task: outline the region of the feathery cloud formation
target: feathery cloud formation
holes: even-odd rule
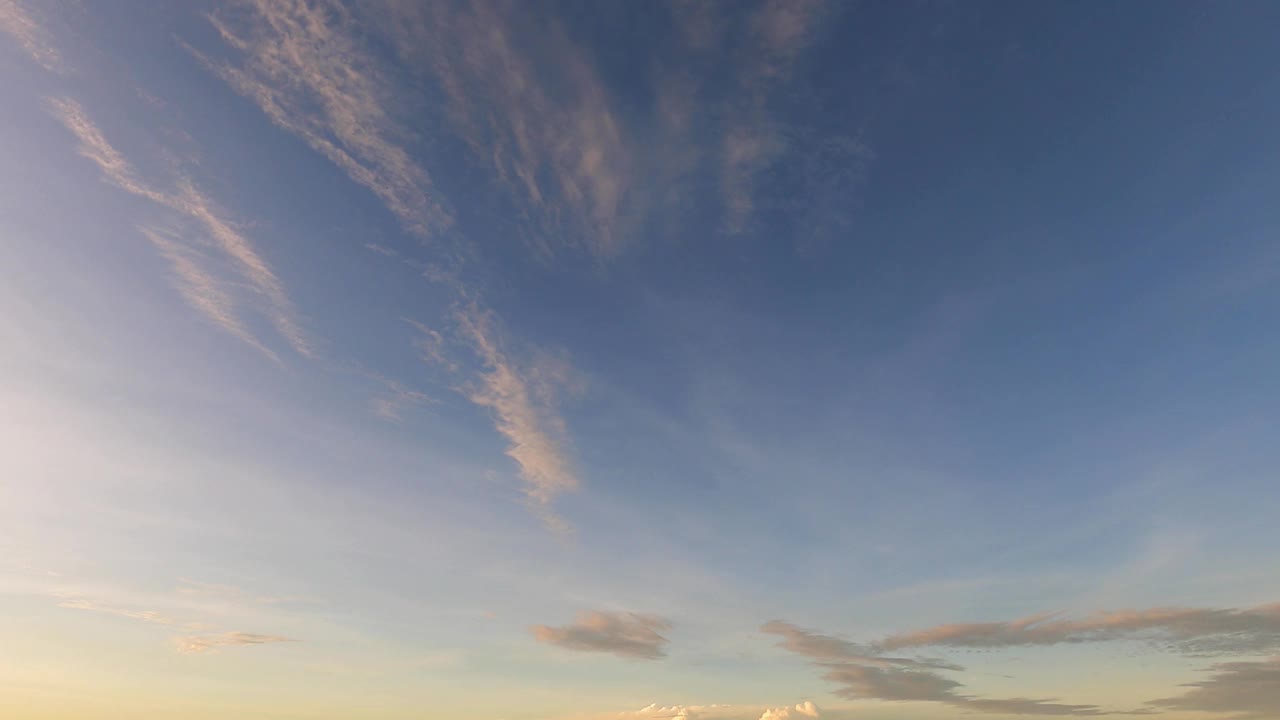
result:
[[[670,624],[664,619],[653,615],[596,611],[586,611],[578,614],[575,623],[559,627],[539,625],[533,627],[533,633],[538,641],[570,650],[588,652],[608,652],[622,657],[653,660],[665,657],[665,647],[669,641],[659,632],[670,629]]]
[[[78,152],[98,166],[105,180],[117,188],[173,211],[198,225],[244,281],[265,301],[264,311],[280,335],[300,354],[310,357],[314,354],[310,343],[295,317],[296,313],[279,279],[253,245],[188,178],[180,177],[172,191],[158,190],[139,178],[131,163],[113,147],[79,104],[70,98],[53,98],[48,101],[49,110],[79,141]],[[231,297],[198,260],[200,256],[190,249],[179,249],[171,239],[152,229],[143,233],[172,264],[182,295],[193,307],[229,333],[247,342],[273,359],[278,359],[262,342],[250,334],[234,309]]]
[[[386,70],[358,39],[355,19],[348,8],[337,2],[297,0],[278,2],[251,0],[241,4],[246,13],[213,14],[209,17],[224,41],[243,56],[241,66],[214,62],[192,48],[192,52],[238,92],[258,105],[271,121],[300,138],[347,173],[351,179],[372,191],[400,220],[407,231],[422,238],[431,238],[452,223],[451,212],[435,191],[431,177],[404,146],[413,133],[395,117],[393,101],[398,91],[385,82]]]
[[[549,525],[561,531],[568,528],[551,510],[550,504],[557,495],[578,488],[578,482],[562,449],[567,433],[564,422],[555,409],[556,389],[559,379],[555,368],[537,368],[531,373],[522,372],[502,348],[494,314],[472,305],[459,312],[457,318],[460,334],[474,349],[484,366],[477,386],[467,395],[472,402],[493,412],[496,429],[512,443],[505,453],[518,464],[528,498]]]

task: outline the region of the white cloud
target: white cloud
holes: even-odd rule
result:
[[[796,720],[803,717],[812,718],[816,718],[820,716],[820,712],[816,704],[811,701],[805,701],[792,707],[770,708],[766,709],[761,715],[760,720]]]

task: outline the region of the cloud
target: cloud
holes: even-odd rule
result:
[[[537,625],[532,628],[537,641],[570,650],[588,652],[608,652],[622,657],[653,660],[665,657],[665,647],[669,641],[659,632],[670,629],[670,624],[662,618],[652,615],[595,611],[580,612],[575,623],[560,627]]]
[[[171,191],[160,190],[141,180],[130,162],[112,146],[78,103],[68,98],[53,98],[48,101],[49,110],[79,141],[78,152],[98,166],[104,177],[113,186],[176,212],[199,226],[215,247],[219,249],[237,275],[253,289],[255,296],[265,301],[265,312],[279,334],[300,354],[310,357],[314,355],[311,344],[295,318],[295,311],[279,279],[246,236],[229,221],[211,199],[200,191],[188,178],[180,177]],[[229,295],[222,291],[194,251],[179,248],[172,240],[153,230],[143,233],[169,261],[176,275],[179,288],[188,303],[222,328],[276,360],[276,355],[250,333],[236,313]]]
[[[624,243],[622,224],[635,174],[635,141],[624,125],[615,103],[590,62],[559,22],[546,20],[517,5],[501,5],[483,0],[469,3],[396,4],[383,23],[403,59],[416,70],[426,73],[447,100],[447,115],[476,160],[490,171],[497,182],[519,203],[537,234],[527,238],[539,253],[547,257],[561,249],[562,242],[581,248],[600,260],[618,255]]]
[[[18,0],[0,0],[0,31],[9,36],[19,45],[34,62],[52,72],[64,72],[64,65],[60,54],[49,39],[47,33],[32,17]]]
[[[398,421],[402,419],[404,411],[410,407],[415,406],[436,403],[435,399],[423,392],[410,389],[398,381],[383,378],[384,391],[373,399],[372,406],[374,413],[385,420]]]
[[[963,686],[958,682],[929,671],[847,664],[819,664],[827,670],[822,677],[839,685],[834,694],[849,699],[873,699],[895,702],[933,702],[968,710],[1000,714],[1067,716],[1095,716],[1107,714],[1095,705],[1060,704],[1050,699],[1017,698],[999,699],[979,698],[958,693]]]
[[[466,393],[472,402],[493,412],[497,431],[511,442],[505,453],[518,465],[527,496],[551,527],[566,529],[562,521],[551,512],[550,504],[557,495],[577,489],[578,482],[562,449],[567,434],[564,422],[555,409],[556,390],[564,381],[560,369],[552,365],[536,366],[526,372],[516,365],[502,348],[493,314],[471,305],[458,313],[459,332],[479,356],[484,366],[477,385]]]
[[[68,598],[57,603],[57,607],[101,613],[161,625],[175,625],[179,622],[159,612],[147,610],[134,610],[103,604],[82,598]]]
[[[278,636],[257,634],[234,631],[217,634],[175,638],[175,644],[181,653],[192,654],[213,651],[225,647],[259,645],[295,641],[290,638]]]
[[[1230,713],[1239,718],[1259,719],[1280,717],[1280,657],[1273,657],[1266,660],[1222,663],[1208,668],[1214,674],[1206,680],[1183,685],[1192,689],[1179,696],[1150,701],[1149,705],[1172,711]]]
[[[761,631],[782,636],[780,647],[808,658],[824,671],[822,677],[838,685],[835,695],[849,699],[872,699],[893,702],[934,702],[963,709],[1002,714],[1091,716],[1106,714],[1098,706],[1062,704],[1050,699],[1017,698],[997,699],[975,697],[961,693],[962,684],[940,674],[935,670],[959,670],[963,668],[939,661],[879,656],[875,647],[856,644],[831,636],[805,630],[789,623],[774,620],[762,626]]]
[[[854,643],[838,638],[809,631],[779,620],[773,620],[760,627],[762,632],[782,636],[778,646],[816,661],[839,663],[854,663],[882,667],[902,667],[962,670],[959,666],[936,660],[887,657],[879,655],[874,647]]]
[[[787,150],[786,133],[769,108],[771,94],[790,79],[795,58],[812,42],[815,28],[828,7],[826,0],[764,0],[750,16],[740,50],[737,71],[739,94],[733,101],[732,120],[724,132],[721,154],[721,183],[726,211],[726,225],[730,232],[742,232],[755,209],[756,177],[776,162]]]
[[[241,54],[240,66],[216,62],[193,49],[193,53],[242,95],[256,103],[272,122],[294,134],[343,170],[351,179],[372,191],[400,220],[407,231],[422,238],[434,237],[452,223],[451,213],[435,191],[429,173],[415,161],[404,145],[413,133],[390,112],[397,90],[386,81],[388,73],[359,40],[356,22],[348,9],[336,2],[295,0],[280,2],[253,0],[239,4],[245,13],[218,13],[209,17],[225,42]]]
[[[805,701],[792,707],[772,708],[766,709],[762,714],[759,720],[796,720],[803,717],[812,718],[816,718],[820,716],[820,712],[816,704],[811,701]]]
[[[1174,650],[1190,654],[1264,653],[1280,648],[1280,603],[1245,609],[1162,608],[1102,612],[1080,619],[1055,619],[1058,614],[1045,614],[1004,622],[949,624],[891,636],[878,644],[888,650],[921,646],[986,648],[1129,640],[1146,640],[1164,644]]]
[[[204,270],[203,264],[193,248],[180,244],[154,228],[141,227],[140,231],[170,264],[176,287],[187,303],[229,333],[262,352],[275,362],[280,363],[279,356],[260,342],[245,326],[236,311],[234,298],[221,287],[221,283]]]

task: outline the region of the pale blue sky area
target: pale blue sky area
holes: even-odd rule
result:
[[[23,718],[183,717],[773,720],[1073,716],[1142,712],[1173,719],[1280,716],[1280,492],[1280,332],[1280,202],[1280,5],[1266,2],[544,2],[0,2],[0,635],[16,638],[0,659],[1,713]]]

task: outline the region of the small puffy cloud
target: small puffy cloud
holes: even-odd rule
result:
[[[805,701],[792,707],[772,708],[765,709],[759,720],[797,720],[800,718],[817,718],[820,714],[818,707],[811,701]]]
[[[557,627],[538,625],[532,628],[537,641],[570,650],[586,652],[608,652],[622,657],[653,660],[665,657],[665,647],[669,641],[660,633],[670,628],[669,622],[654,615],[597,611],[580,612],[573,624]]]
[[[178,650],[183,653],[192,654],[212,651],[225,647],[270,644],[284,642],[294,642],[293,638],[233,631],[216,634],[182,637],[175,639]]]
[[[1208,679],[1183,685],[1191,689],[1178,696],[1151,701],[1149,705],[1171,711],[1230,713],[1236,718],[1260,719],[1280,717],[1280,657],[1273,657],[1267,660],[1223,663],[1208,668],[1213,673]]]

